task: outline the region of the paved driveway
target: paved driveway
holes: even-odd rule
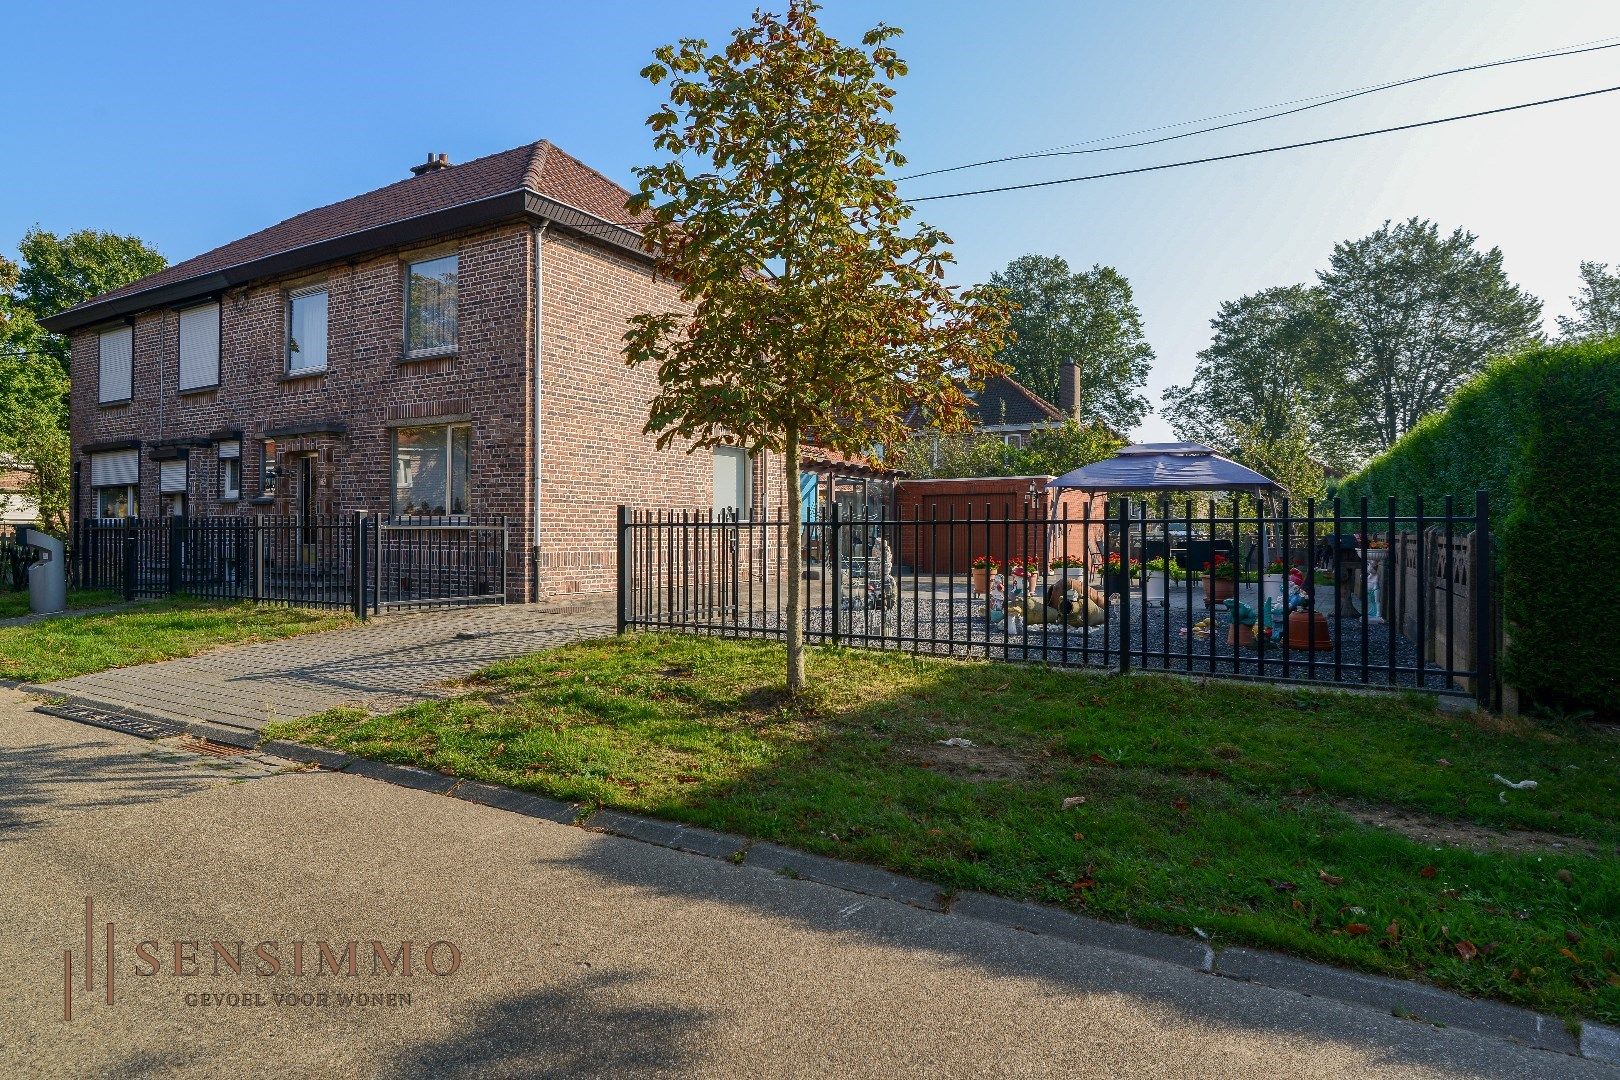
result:
[[[352,628],[224,649],[193,657],[101,672],[48,684],[49,691],[113,711],[127,710],[164,719],[256,730],[273,719],[299,718],[341,704],[358,704],[379,712],[443,692],[435,684],[462,677],[498,660],[575,640],[613,633],[616,625],[612,599],[562,606],[508,605],[382,617]]]
[[[1599,1065],[1449,1029],[869,897],[345,774],[231,765],[31,712],[22,695],[0,694],[0,1076],[847,1076],[1524,1077],[1609,1075]],[[374,974],[369,943],[417,942],[414,976]],[[316,944],[327,941],[340,965],[347,941],[360,942],[359,975],[331,975]],[[114,924],[114,1001],[105,1001],[105,924]],[[239,940],[250,954],[241,975],[213,957],[216,939],[229,956]],[[86,899],[92,900],[92,985],[83,986]],[[273,941],[282,970],[265,975],[250,950]],[[63,950],[72,952],[72,1020],[63,1020]],[[293,941],[305,942],[302,976],[292,964]],[[429,950],[440,976],[422,966]]]

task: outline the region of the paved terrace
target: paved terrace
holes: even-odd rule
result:
[[[462,677],[499,660],[615,631],[612,598],[564,605],[509,605],[385,616],[356,627],[218,650],[197,656],[96,673],[51,683],[43,689],[81,704],[189,724],[216,724],[256,731],[272,720],[302,717],[340,705],[359,705],[374,711],[389,711],[414,701],[446,695],[442,683]]]

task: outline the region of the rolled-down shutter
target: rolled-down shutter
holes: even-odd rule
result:
[[[241,458],[241,445],[239,440],[221,441],[217,445],[217,455],[220,459]]]
[[[99,334],[99,382],[98,399],[100,403],[119,402],[130,399],[132,395],[132,327],[124,326]]]
[[[123,486],[138,483],[139,471],[139,459],[137,449],[118,451],[91,455],[91,483],[93,487]]]
[[[185,493],[187,485],[187,459],[182,459],[160,462],[160,493],[164,494],[179,493]]]
[[[208,304],[181,311],[179,331],[179,379],[178,388],[182,391],[218,385],[219,379],[219,305]]]

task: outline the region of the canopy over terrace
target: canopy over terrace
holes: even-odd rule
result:
[[[1208,446],[1189,442],[1132,444],[1118,451],[1115,457],[1077,468],[1050,482],[1049,488],[1071,488],[1093,492],[1180,491],[1241,491],[1257,493],[1286,492],[1283,487],[1264,475],[1221,456]]]

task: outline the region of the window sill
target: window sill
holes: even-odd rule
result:
[[[133,397],[111,401],[102,401],[98,402],[98,408],[103,409],[110,409],[127,407],[133,403]]]
[[[274,496],[262,495],[251,500],[250,505],[257,506],[264,506],[273,505],[275,501]]]
[[[283,384],[321,378],[328,374],[328,368],[320,368],[294,372],[287,372],[278,377],[278,382]]]
[[[398,361],[398,366],[403,366],[435,362],[436,361],[454,360],[458,358],[459,350],[451,350],[427,354],[401,356]]]
[[[218,382],[209,385],[177,390],[177,396],[181,397],[185,397],[211,393],[220,389],[220,385]]]

